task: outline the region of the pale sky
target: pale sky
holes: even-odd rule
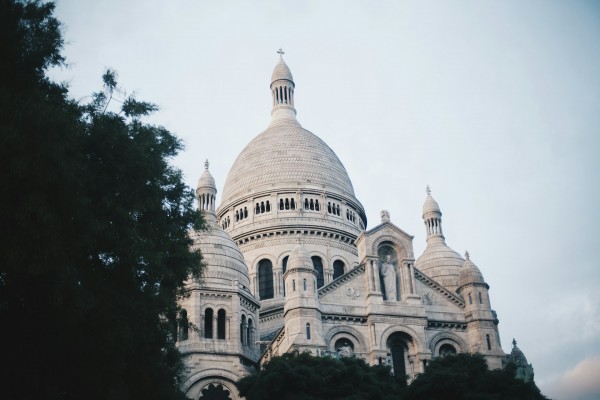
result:
[[[174,163],[183,170],[187,184],[194,186],[208,157],[220,193],[233,161],[248,142],[268,126],[271,112],[270,75],[278,59],[276,50],[282,47],[296,84],[295,100],[299,123],[323,139],[335,151],[350,175],[357,197],[366,209],[370,229],[379,223],[382,208],[390,211],[392,222],[413,236],[416,256],[425,248],[425,230],[421,216],[427,183],[441,208],[447,244],[462,255],[467,248],[490,286],[491,305],[498,312],[503,350],[510,353],[513,336],[535,369],[536,382],[547,396],[567,400],[600,398],[600,267],[598,257],[600,218],[600,2],[596,1],[254,1],[57,0],[56,16],[64,23],[65,51],[70,68],[52,72],[53,78],[70,83],[72,97],[79,99],[101,88],[101,76],[106,66],[118,70],[121,87],[162,108],[150,121],[164,126],[184,140],[186,148]]]

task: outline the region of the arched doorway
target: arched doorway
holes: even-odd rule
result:
[[[401,380],[406,381],[407,376],[410,372],[408,358],[409,346],[412,342],[412,338],[407,334],[403,332],[395,332],[388,337],[386,345],[387,347],[388,357],[391,358],[391,364],[394,376]]]

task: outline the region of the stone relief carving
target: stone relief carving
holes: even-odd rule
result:
[[[347,296],[352,298],[356,298],[360,297],[360,292],[358,288],[348,288],[346,291]]]
[[[435,302],[435,294],[431,292],[426,292],[422,297],[423,304],[428,305],[433,305]]]

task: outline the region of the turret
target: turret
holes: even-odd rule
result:
[[[310,256],[303,244],[302,239],[298,237],[298,243],[290,255],[287,264],[287,269],[283,277],[286,290],[286,299],[284,307],[284,317],[286,333],[291,349],[306,350],[325,349],[325,343],[322,336],[321,315],[319,307],[317,284],[317,275]]]
[[[498,329],[497,325],[498,321],[491,307],[488,290],[489,286],[485,281],[481,272],[477,266],[471,261],[469,253],[465,251],[465,261],[461,270],[459,277],[457,292],[464,299],[465,305],[465,317],[467,324],[467,334],[472,352],[478,352],[484,355],[491,369],[501,368],[504,355],[501,347]]]

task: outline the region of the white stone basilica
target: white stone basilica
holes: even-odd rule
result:
[[[355,196],[352,183],[343,165],[330,147],[298,123],[294,106],[295,86],[289,67],[280,59],[273,72],[270,87],[273,99],[272,120],[267,129],[250,141],[235,161],[226,180],[220,206],[216,209],[216,186],[206,164],[197,189],[198,204],[210,225],[209,231],[193,233],[194,246],[202,252],[206,266],[202,282],[188,282],[190,296],[183,300],[178,345],[186,364],[186,380],[182,387],[190,399],[239,398],[234,383],[274,356],[295,350],[339,357],[355,355],[373,364],[389,364],[397,376],[410,376],[423,371],[429,359],[457,352],[478,352],[484,355],[490,368],[500,368],[505,355],[501,348],[496,315],[491,308],[488,286],[478,268],[466,254],[464,258],[446,245],[442,229],[442,212],[428,189],[422,215],[427,235],[427,249],[415,260],[411,236],[391,222],[389,213],[382,211],[380,224],[368,230],[364,208]]]

